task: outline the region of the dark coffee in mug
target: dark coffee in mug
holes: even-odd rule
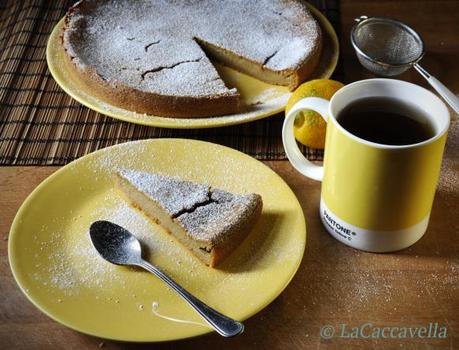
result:
[[[429,118],[420,110],[415,106],[403,101],[392,98],[384,97],[371,97],[357,100],[348,105],[338,114],[337,119],[340,125],[345,129],[356,136],[365,140],[376,143],[390,145],[408,145],[422,142],[429,139],[435,135],[435,131],[433,127],[429,122]]]

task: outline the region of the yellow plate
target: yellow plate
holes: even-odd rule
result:
[[[93,221],[103,219],[111,220],[131,230],[144,242],[150,254],[148,260],[157,265],[192,293],[216,309],[238,320],[244,320],[261,310],[279,295],[294,275],[301,261],[305,247],[306,231],[303,212],[294,194],[279,176],[260,162],[235,150],[206,142],[178,139],[157,139],[120,144],[88,155],[62,168],[39,185],[25,201],[16,215],[9,235],[9,260],[15,279],[28,298],[42,311],[55,320],[75,330],[107,339],[148,342],[180,339],[210,332],[209,328],[200,325],[180,323],[156,316],[152,311],[152,302],[160,303],[157,312],[168,317],[196,322],[203,322],[194,311],[161,281],[148,273],[110,264],[98,256],[89,241],[88,228]],[[262,195],[264,204],[262,216],[246,241],[217,270],[207,267],[170,238],[165,231],[128,205],[113,185],[111,175],[119,167],[162,173],[209,184],[234,192],[256,192]]]
[[[60,38],[60,34],[64,22],[63,18],[55,27],[49,38],[47,49],[47,60],[49,69],[54,79],[67,94],[82,104],[95,111],[114,118],[138,124],[150,126],[185,129],[219,127],[244,123],[264,118],[283,111],[290,95],[289,90],[285,87],[270,85],[229,68],[219,65],[215,66],[227,85],[236,87],[241,95],[241,101],[244,106],[244,112],[225,116],[201,118],[168,118],[137,113],[114,106],[92,95],[90,91],[76,79],[72,77],[72,73],[68,71],[63,63],[63,51]],[[337,36],[331,24],[313,5],[307,4],[311,12],[320,24],[323,31],[323,37],[324,47],[320,63],[316,70],[312,75],[310,79],[321,78],[329,78],[332,74],[338,61],[339,47]]]

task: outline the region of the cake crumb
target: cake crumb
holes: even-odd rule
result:
[[[98,344],[98,348],[102,348],[106,345],[104,344],[106,343],[102,342]]]

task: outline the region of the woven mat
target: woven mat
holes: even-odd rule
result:
[[[280,135],[283,118],[282,114],[247,124],[221,128],[194,130],[177,130],[156,128],[136,125],[116,120],[95,112],[79,104],[59,88],[48,71],[45,56],[47,38],[55,25],[62,17],[74,1],[23,0],[2,0],[0,4],[0,165],[62,165],[93,151],[115,144],[132,140],[165,137],[174,137],[196,139],[210,141],[237,149],[259,159],[268,160],[285,159]],[[324,13],[338,31],[339,28],[338,0],[309,1]],[[304,151],[310,159],[321,160],[322,152],[305,148]],[[335,74],[336,80],[341,78]]]

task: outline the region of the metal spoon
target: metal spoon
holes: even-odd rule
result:
[[[96,221],[91,226],[89,231],[92,243],[100,255],[106,260],[114,264],[123,265],[139,266],[152,273],[166,283],[173,289],[195,309],[204,319],[209,324],[221,335],[225,337],[231,337],[239,334],[243,332],[244,328],[243,324],[220,313],[210,307],[192,295],[168,276],[156,267],[142,259],[141,245],[137,238],[124,228],[108,221]]]

